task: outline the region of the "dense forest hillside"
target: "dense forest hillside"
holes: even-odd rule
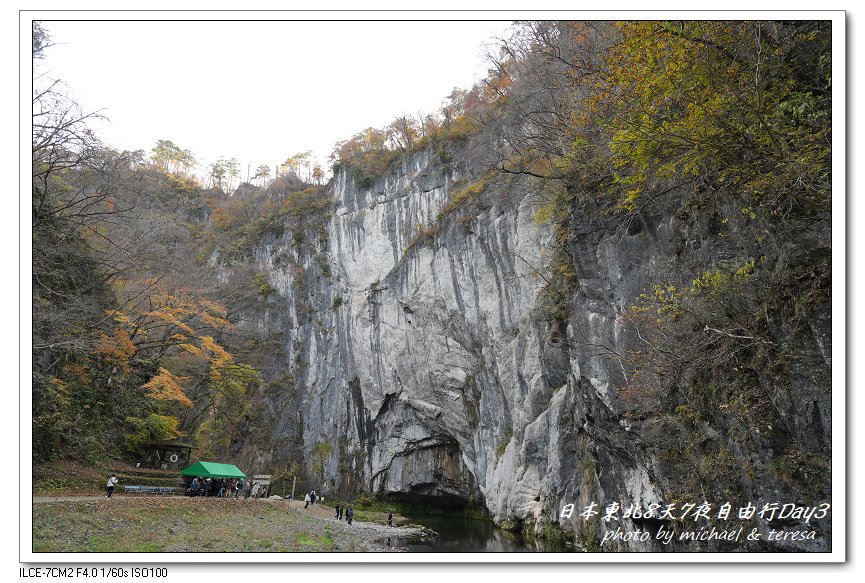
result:
[[[609,529],[682,528],[681,522],[631,516],[615,522],[561,519],[564,505],[731,503],[733,507],[788,501],[810,506],[831,501],[831,22],[520,22],[494,52],[488,76],[468,90],[455,90],[433,115],[397,118],[387,128],[370,128],[334,146],[331,178],[302,155],[290,160],[274,179],[265,166],[243,183],[232,160],[210,164],[207,179],[193,174],[193,154],[164,139],[149,152],[115,152],[88,129],[91,117],[52,85],[34,93],[33,160],[33,459],[146,460],[150,443],[176,439],[192,442],[201,459],[214,458],[350,500],[365,494],[404,503],[481,508],[503,527],[565,538],[593,551]],[[829,523],[793,521],[815,540],[728,544],[718,540],[682,547],[691,550],[826,550],[832,547]],[[653,540],[605,544],[605,550],[653,550]],[[48,32],[34,26],[34,60],[49,42]],[[766,531],[772,524],[747,516],[736,523]]]

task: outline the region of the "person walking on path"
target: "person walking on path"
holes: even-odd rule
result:
[[[344,504],[342,507],[341,505],[339,512],[339,517],[338,515],[339,520],[343,520],[345,508],[346,508]]]
[[[107,482],[106,487],[107,491],[106,498],[110,498],[113,493],[115,485],[118,483],[118,479],[116,478],[114,473],[112,473]]]
[[[350,507],[348,507],[345,512],[346,520],[349,525],[353,524],[352,523],[353,513],[353,509]]]
[[[258,497],[259,492],[260,488],[260,484],[255,482],[252,488],[252,498],[255,499]]]
[[[304,508],[308,508],[309,505],[311,500],[311,495],[308,493],[307,493],[304,498],[305,503]]]
[[[392,511],[390,511],[387,518],[387,525],[390,527],[394,526],[393,525],[393,515]]]
[[[238,499],[243,488],[243,481],[244,480],[240,479],[236,482],[235,487],[235,497],[236,501]]]
[[[314,505],[315,503],[316,498],[316,494],[314,490],[310,492],[310,503]]]
[[[340,519],[340,516],[341,506],[338,502],[335,506],[335,518]]]

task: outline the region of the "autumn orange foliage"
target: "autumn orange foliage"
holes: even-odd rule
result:
[[[163,401],[169,400],[176,401],[185,407],[191,408],[193,404],[186,394],[181,386],[181,383],[190,379],[190,377],[175,375],[166,369],[160,366],[159,373],[142,387],[148,391],[147,396],[153,399]]]

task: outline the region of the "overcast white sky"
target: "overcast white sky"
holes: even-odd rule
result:
[[[68,85],[70,94],[87,110],[101,109],[110,121],[95,128],[103,139],[116,149],[151,149],[158,139],[167,139],[192,152],[203,165],[224,156],[241,160],[244,179],[247,164],[274,166],[296,152],[311,149],[325,166],[333,144],[367,127],[382,127],[402,113],[434,112],[454,87],[468,88],[487,71],[483,45],[504,34],[510,22],[106,22],[42,20],[56,46],[49,48],[41,65],[50,78],[60,78]]]

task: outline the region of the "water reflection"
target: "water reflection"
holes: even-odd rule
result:
[[[456,516],[408,516],[412,523],[420,524],[438,532],[439,536],[419,539],[413,538],[389,537],[386,544],[405,548],[410,552],[574,552],[573,547],[560,543],[525,537],[521,533],[507,531],[496,528],[492,522]]]

